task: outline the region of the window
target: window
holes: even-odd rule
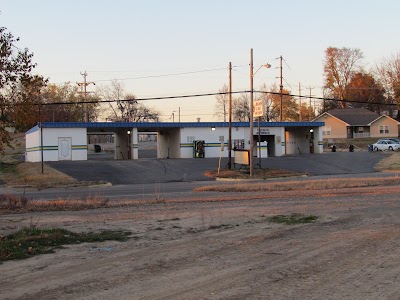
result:
[[[324,126],[322,130],[322,132],[323,136],[327,136],[331,135],[331,127],[329,126]]]
[[[380,126],[379,127],[379,133],[382,134],[388,134],[389,132],[389,125],[382,125]]]

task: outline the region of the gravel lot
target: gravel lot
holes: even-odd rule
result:
[[[232,201],[229,194],[193,194],[184,199],[170,198],[137,206],[111,209],[13,214],[0,215],[0,234],[8,233],[33,223],[45,227],[61,227],[76,231],[94,231],[104,229],[118,229],[129,230],[133,233],[128,243],[110,242],[69,246],[54,253],[19,261],[9,261],[0,265],[0,299],[7,299],[342,299],[400,299],[400,213],[399,186],[317,191],[272,192],[267,194],[244,193],[234,195],[238,200]],[[267,220],[267,216],[297,213],[319,216],[315,223],[297,225],[284,225],[272,223]]]

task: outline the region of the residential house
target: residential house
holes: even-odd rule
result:
[[[372,138],[399,137],[399,122],[388,116],[375,113],[364,108],[346,108],[344,109],[334,109],[322,114],[315,119],[313,121],[326,123],[322,130],[323,140],[330,139],[359,138]]]

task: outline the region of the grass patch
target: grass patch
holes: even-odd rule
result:
[[[59,186],[63,186],[77,184],[77,180],[76,180],[69,176],[52,168],[46,164],[44,164],[43,173],[41,171],[41,163],[22,162],[24,163],[20,163],[12,165],[3,165],[2,170],[0,174],[0,179],[4,181],[9,185],[14,186],[18,186],[20,185],[36,187],[36,188],[41,189]]]
[[[6,236],[0,236],[0,263],[9,260],[16,260],[28,258],[37,255],[49,253],[53,253],[55,249],[61,248],[65,245],[74,244],[78,244],[86,242],[90,243],[97,242],[102,242],[107,240],[126,241],[131,232],[123,231],[102,231],[98,233],[76,233],[63,229],[50,229],[24,228],[14,234]]]
[[[208,229],[213,230],[222,228],[223,229],[228,229],[234,227],[233,225],[227,224],[221,224],[217,225],[210,225]]]
[[[347,178],[339,179],[317,180],[303,180],[297,181],[275,182],[252,183],[226,184],[214,185],[198,187],[193,190],[195,192],[230,192],[228,193],[237,192],[266,192],[270,191],[313,190],[338,189],[347,188],[393,185],[400,184],[400,177],[394,176],[395,177],[375,178]]]
[[[311,223],[315,222],[318,218],[318,217],[313,215],[305,216],[301,214],[297,214],[293,213],[295,214],[285,215],[279,215],[268,218],[268,221],[275,223],[278,223],[288,225]]]
[[[244,169],[240,170],[232,169],[228,169],[220,170],[219,175],[217,170],[206,171],[203,175],[214,178],[219,178],[242,179],[264,179],[281,177],[285,177],[300,176],[305,174],[292,171],[285,170],[279,169],[271,169],[265,168],[263,169],[254,169],[253,177],[250,177],[249,170]]]
[[[84,199],[66,199],[35,201],[28,198],[23,195],[5,194],[0,194],[0,212],[9,212],[16,211],[20,212],[25,211],[52,211],[75,210],[81,210],[88,209],[101,208],[108,207],[109,199],[102,198],[98,195],[91,195]],[[116,206],[121,203],[116,203],[115,207]]]
[[[4,181],[11,186],[24,186],[33,187],[38,189],[42,189],[58,187],[66,187],[85,186],[93,184],[103,183],[105,182],[94,182],[88,181],[84,182],[80,182],[73,178],[63,173],[52,168],[46,164],[43,165],[43,174],[41,163],[23,162],[21,163],[13,164],[9,165],[3,164],[0,173],[0,180]]]
[[[400,152],[396,152],[385,158],[378,163],[375,167],[377,169],[381,171],[400,171]]]

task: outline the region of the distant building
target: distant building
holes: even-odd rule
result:
[[[322,114],[312,121],[319,122],[323,122],[326,124],[322,128],[322,136],[324,140],[335,139],[358,138],[370,138],[399,137],[399,122],[389,116],[381,115],[363,108],[347,108],[343,109],[334,109]]]

